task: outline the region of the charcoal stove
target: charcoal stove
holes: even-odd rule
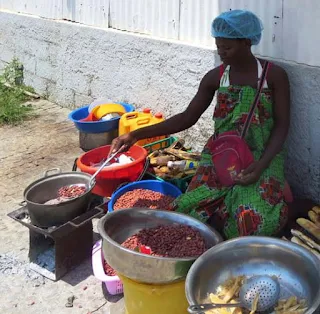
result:
[[[102,198],[93,195],[89,208],[86,212],[72,220],[62,225],[45,228],[38,227],[32,224],[29,217],[27,207],[24,206],[8,214],[9,217],[25,226],[29,229],[29,260],[31,269],[52,280],[57,281],[71,270],[82,263],[86,259],[90,257],[92,253],[93,237],[93,230],[92,219],[104,215]]]

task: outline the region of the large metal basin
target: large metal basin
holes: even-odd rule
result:
[[[88,208],[89,203],[90,203],[92,187],[89,186],[91,175],[79,172],[71,172],[61,173],[59,168],[55,169],[51,169],[59,172],[59,173],[51,175],[46,175],[50,172],[45,173],[44,177],[34,182],[27,187],[24,192],[24,197],[30,217],[32,223],[37,226],[42,227],[47,227],[60,225],[73,219],[85,212]],[[55,205],[43,205],[47,201],[56,198],[59,188],[67,185],[80,183],[87,184],[88,189],[84,194],[77,198]]]
[[[98,221],[98,230],[103,239],[103,253],[106,260],[117,272],[133,280],[145,283],[161,284],[174,282],[185,278],[190,267],[197,258],[164,258],[145,255],[122,247],[121,243],[134,234],[138,233],[141,229],[156,227],[160,225],[182,224],[191,226],[198,230],[204,238],[208,248],[212,247],[223,240],[215,230],[193,218],[179,213],[165,211],[133,208],[134,209],[125,209],[109,213]]]
[[[187,276],[186,283],[186,296],[190,305],[204,303],[208,302],[208,294],[216,291],[217,287],[233,276],[246,275],[246,276],[261,275],[278,276],[281,287],[280,298],[285,299],[293,295],[303,299],[307,299],[309,308],[305,314],[318,313],[320,302],[320,263],[317,257],[302,247],[291,242],[273,238],[272,237],[244,237],[222,243],[214,247],[202,255],[192,266]]]
[[[102,146],[111,145],[113,139],[115,139],[118,135],[118,127],[117,129],[109,131],[110,132],[96,133],[87,133],[79,131],[79,145],[82,150],[86,152],[88,152],[88,151]]]

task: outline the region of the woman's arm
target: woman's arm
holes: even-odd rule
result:
[[[136,142],[142,139],[172,134],[182,131],[189,128],[196,123],[201,116],[211,103],[215,93],[219,86],[219,68],[215,68],[206,74],[201,81],[199,88],[196,94],[185,111],[174,116],[160,123],[146,127],[138,129],[128,134],[125,134],[115,139],[112,143],[111,151],[117,151],[119,148],[122,151],[126,150]]]
[[[246,185],[252,184],[258,181],[262,173],[269,165],[272,160],[282,149],[288,133],[290,121],[290,88],[287,74],[283,68],[272,64],[269,74],[269,81],[273,91],[273,104],[274,126],[264,152],[259,161],[255,162],[242,172],[242,173],[236,181],[237,184]]]

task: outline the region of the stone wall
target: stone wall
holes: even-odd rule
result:
[[[22,15],[0,12],[0,69],[16,55],[24,64],[26,84],[33,86],[38,93],[45,95],[48,99],[67,107],[81,106],[90,102],[97,97],[106,97],[116,101],[125,101],[136,104],[139,108],[146,106],[150,107],[155,111],[161,111],[168,117],[183,110],[188,104],[198,88],[200,80],[207,71],[218,64],[219,59],[213,50],[116,31],[100,29],[67,22],[55,21]],[[292,90],[292,120],[288,146],[287,177],[297,195],[310,197],[320,202],[319,190],[320,180],[320,140],[318,123],[320,118],[320,108],[318,104],[320,89],[320,68],[278,61],[288,71]],[[200,149],[213,130],[211,118],[213,107],[212,105],[195,126],[182,134],[196,149]]]

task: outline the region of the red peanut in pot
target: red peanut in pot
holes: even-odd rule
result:
[[[76,186],[67,186],[61,187],[58,191],[58,197],[67,198],[73,198],[78,197],[85,193],[86,192],[86,188],[82,186],[78,186],[74,185]]]
[[[142,246],[148,246],[151,250],[151,255],[155,256],[164,257],[180,258],[189,257],[197,257],[203,254],[207,250],[204,239],[201,235],[200,232],[189,226],[183,225],[170,225],[166,226],[159,226],[155,228],[143,229],[138,233],[128,238],[121,246],[134,250]]]
[[[118,198],[113,206],[114,210],[117,210],[125,208],[131,208],[135,207],[139,208],[162,209],[168,209],[169,205],[173,202],[174,198],[170,196],[165,195],[161,193],[146,189],[134,189],[136,190],[126,192]]]

